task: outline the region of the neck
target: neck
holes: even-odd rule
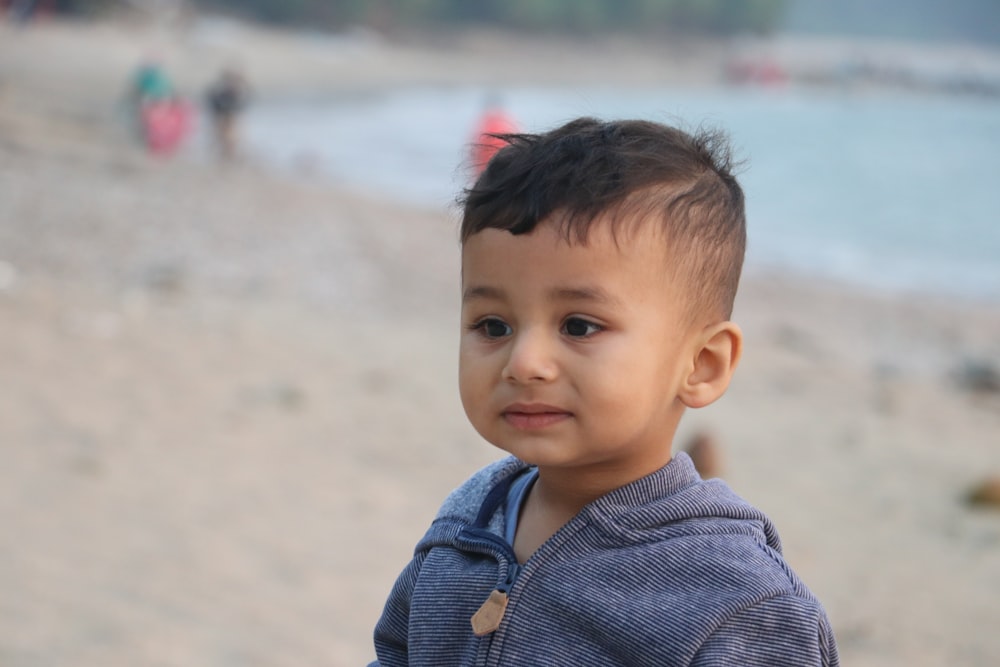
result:
[[[539,476],[534,489],[538,501],[568,520],[593,501],[617,489],[654,472],[668,463],[672,459],[669,447],[661,456],[651,458],[641,467],[618,468],[599,464],[589,468],[563,468],[539,467]]]

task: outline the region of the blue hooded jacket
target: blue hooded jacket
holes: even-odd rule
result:
[[[840,665],[833,633],[822,606],[782,559],[779,538],[770,521],[718,480],[702,481],[687,455],[680,453],[664,468],[591,502],[520,566],[504,537],[504,505],[511,482],[528,467],[512,457],[487,466],[449,496],[392,591],[374,634],[379,666],[443,667],[455,665],[577,667],[625,665],[767,666]],[[477,637],[469,620],[491,596],[507,603],[496,629]]]

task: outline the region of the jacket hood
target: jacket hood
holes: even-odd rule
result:
[[[679,451],[667,465],[651,474],[613,491],[587,505],[574,521],[585,520],[616,543],[640,543],[693,535],[734,534],[744,535],[781,553],[780,539],[771,521],[734,492],[721,479],[701,480],[688,454]],[[464,528],[473,524],[479,509],[490,490],[507,478],[527,469],[528,465],[512,456],[487,466],[448,496],[427,534],[417,547],[418,551],[450,541]],[[504,535],[504,513],[501,509],[492,516],[487,529],[498,535]]]

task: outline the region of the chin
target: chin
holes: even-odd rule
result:
[[[498,449],[502,450],[527,464],[542,467],[558,467],[574,465],[574,461],[567,458],[563,452],[546,451],[542,448],[529,446],[508,446],[496,445]]]

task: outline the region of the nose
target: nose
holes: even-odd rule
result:
[[[509,355],[502,371],[503,380],[513,383],[536,383],[552,381],[557,375],[558,368],[554,354],[553,342],[542,331],[523,330],[515,334],[514,339],[509,346]]]

